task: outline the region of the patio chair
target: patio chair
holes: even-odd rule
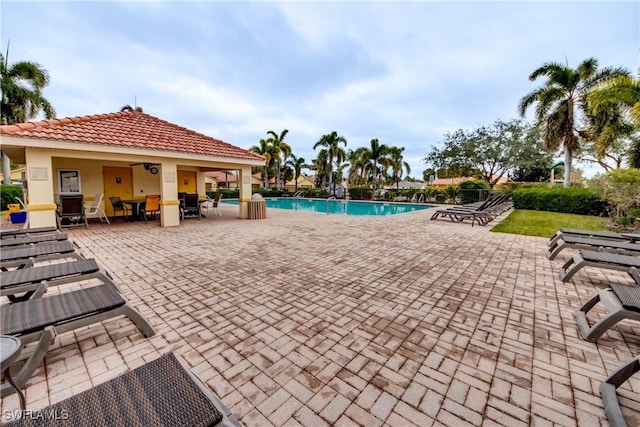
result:
[[[42,297],[49,287],[57,286],[81,280],[89,280],[95,278],[101,279],[102,283],[110,282],[112,279],[108,273],[100,268],[95,259],[84,259],[80,260],[58,263],[5,272],[0,275],[0,296],[7,296],[10,302],[18,302]],[[16,295],[24,294],[20,296]]]
[[[200,379],[182,365],[173,353],[168,353],[135,369],[39,411],[34,411],[31,417],[26,417],[8,424],[12,427],[33,425],[32,420],[49,420],[43,416],[49,414],[66,414],[70,425],[82,427],[94,427],[99,419],[112,426],[159,426],[175,427],[208,426],[237,427],[242,426],[231,412]]]
[[[221,213],[220,206],[220,202],[224,194],[220,193],[216,195],[214,199],[211,199],[208,195],[207,197],[207,201],[203,203],[202,204],[202,209],[206,211],[206,215],[208,218],[210,210],[214,210],[218,216],[222,216]]]
[[[625,319],[640,320],[640,287],[618,284],[611,284],[609,288],[601,291],[586,302],[575,314],[578,327],[583,338],[587,341],[596,342],[602,334],[619,322]],[[588,322],[587,313],[600,301],[607,310],[608,314],[592,325]]]
[[[200,203],[199,199],[199,195],[196,193],[187,193],[184,197],[184,203],[181,210],[181,219],[183,219],[187,216],[197,216],[200,220],[202,216]]]
[[[130,306],[112,282],[68,292],[2,306],[0,313],[0,334],[18,336],[24,345],[35,342],[33,351],[13,379],[18,388],[22,388],[33,373],[41,364],[50,346],[58,335],[123,315],[128,317],[147,338],[153,336],[155,332],[147,321],[134,309]],[[2,383],[0,397],[4,397],[15,390],[9,383]]]
[[[614,372],[600,385],[599,390],[609,425],[612,427],[627,427],[628,425],[621,410],[616,390],[621,385],[628,380],[632,376],[640,370],[640,356],[637,356],[623,365]]]
[[[80,226],[84,225],[88,229],[88,223],[86,218],[83,199],[83,195],[60,195],[60,204],[57,213],[58,228]]]
[[[622,234],[613,232],[601,231],[586,230],[566,228],[562,228],[557,231],[555,235],[551,237],[547,243],[549,247],[555,244],[557,240],[567,235],[571,235],[588,238],[605,239],[624,241],[630,242],[630,239]]]
[[[40,227],[38,228],[12,229],[0,230],[0,239],[7,239],[21,237],[31,236],[41,234],[53,234],[61,232],[55,227]]]
[[[146,195],[144,205],[141,210],[145,223],[147,222],[147,215],[150,214],[151,218],[155,220],[156,212],[159,216],[160,212],[160,203],[161,195]]]
[[[108,224],[110,223],[106,213],[102,210],[101,206],[104,194],[100,193],[95,196],[93,203],[89,205],[85,202],[85,211],[86,215],[91,216],[97,216],[101,222],[105,222]]]
[[[114,217],[118,215],[117,214],[120,210],[122,213],[122,215],[125,219],[129,216],[128,212],[130,209],[123,203],[122,199],[118,196],[110,196],[109,199],[113,209],[114,213]]]
[[[587,250],[582,249],[565,263],[561,268],[559,272],[560,279],[564,282],[569,281],[582,267],[589,266],[626,272],[635,280],[636,284],[640,285],[640,256],[635,256],[611,253]]]
[[[555,258],[558,254],[566,248],[591,249],[607,252],[618,253],[632,255],[640,255],[640,244],[627,241],[614,240],[598,238],[584,237],[576,235],[567,234],[555,240],[555,243],[548,247],[547,258],[551,260]]]
[[[3,248],[0,252],[0,270],[5,271],[13,267],[20,269],[33,265],[34,262],[39,261],[67,258],[84,259],[83,255],[74,243],[69,240],[49,243],[43,243],[36,245],[23,246],[19,247]]]
[[[32,244],[37,244],[47,242],[51,242],[68,240],[68,235],[65,233],[59,233],[43,234],[23,237],[2,239],[0,241],[0,247],[3,248],[11,247],[24,246]]]

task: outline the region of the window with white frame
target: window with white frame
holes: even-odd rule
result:
[[[58,172],[59,190],[60,194],[81,194],[81,186],[80,171],[71,169],[59,169]]]

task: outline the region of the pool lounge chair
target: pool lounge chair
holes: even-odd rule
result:
[[[57,286],[82,280],[89,280],[95,278],[101,279],[103,283],[112,281],[107,272],[102,270],[94,259],[84,259],[82,260],[64,262],[4,272],[0,275],[0,296],[7,296],[10,302],[15,302],[24,301],[33,298],[40,298],[46,292],[49,287]],[[24,294],[20,296],[16,295]]]
[[[629,242],[632,240],[623,234],[619,233],[603,231],[599,231],[576,229],[566,228],[562,228],[557,231],[555,235],[551,237],[547,243],[549,247],[555,244],[556,241],[561,238],[568,235],[583,237],[588,238],[602,239],[624,241]]]
[[[431,215],[431,220],[444,220],[447,218],[454,222],[463,222],[464,220],[471,219],[472,227],[476,222],[481,225],[486,225],[501,214],[511,208],[512,204],[508,202],[509,196],[507,193],[502,195],[496,195],[479,204],[474,204],[468,207],[467,205],[438,210]]]
[[[133,370],[39,411],[34,411],[33,415],[6,425],[12,427],[37,425],[93,427],[99,425],[143,427],[152,426],[182,427],[201,426],[221,426],[228,427],[241,425],[231,412],[212,392],[209,388],[179,362],[173,353],[166,354]],[[67,420],[49,421],[45,414],[65,414]]]
[[[13,229],[0,230],[0,239],[22,237],[34,235],[39,234],[44,234],[59,233],[59,230],[55,227],[41,227],[37,228]]]
[[[64,233],[55,233],[51,234],[43,234],[30,236],[2,239],[0,241],[0,247],[3,248],[11,247],[22,246],[33,244],[37,244],[47,242],[51,242],[68,240],[68,235]]]
[[[57,335],[123,315],[128,317],[147,338],[156,334],[151,326],[137,311],[130,306],[112,282],[64,293],[2,306],[0,312],[0,334],[18,336],[25,345],[32,342],[37,342],[35,348],[18,373],[12,376],[18,388],[22,388],[33,373],[41,364],[50,346]],[[8,382],[2,384],[0,396],[3,397],[15,391]]]
[[[33,265],[34,261],[48,260],[64,258],[69,258],[84,259],[78,248],[70,241],[65,241],[39,244],[20,247],[8,248],[3,248],[0,252],[0,270],[5,271],[12,267],[19,269]]]
[[[586,237],[574,235],[564,235],[555,240],[555,243],[550,246],[546,255],[549,260],[553,259],[562,251],[566,248],[591,249],[609,252],[633,255],[640,255],[640,243],[633,243],[625,241],[597,238]]]
[[[621,385],[629,379],[629,378],[640,370],[640,356],[637,356],[623,365],[614,372],[600,385],[599,390],[609,425],[612,427],[629,427],[621,410],[616,390]]]
[[[626,319],[636,320],[640,320],[640,287],[617,284],[611,284],[609,288],[601,291],[594,296],[578,310],[575,314],[578,327],[583,338],[587,341],[596,342],[602,334],[619,322]],[[588,322],[587,314],[598,302],[602,303],[608,311],[608,314],[592,325]]]
[[[569,281],[582,267],[589,266],[628,272],[635,281],[640,286],[640,256],[634,256],[604,252],[587,250],[582,249],[565,263],[561,268],[559,272],[560,279],[564,282]]]

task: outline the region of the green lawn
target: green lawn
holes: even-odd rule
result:
[[[527,210],[514,210],[511,214],[500,223],[493,227],[491,231],[498,232],[534,236],[547,237],[551,237],[561,228],[571,228],[593,230],[606,230],[606,225],[608,218],[570,214],[539,211]]]

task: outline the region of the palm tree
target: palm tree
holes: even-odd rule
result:
[[[544,85],[526,95],[520,102],[519,107],[520,113],[523,117],[530,106],[537,102],[535,114],[537,120],[544,130],[544,144],[547,149],[555,150],[562,146],[564,150],[564,161],[565,169],[564,186],[569,188],[570,182],[573,153],[579,149],[579,137],[583,135],[584,129],[579,128],[579,114],[586,116],[587,96],[594,86],[607,79],[628,75],[626,70],[619,68],[608,68],[598,71],[598,61],[593,58],[585,59],[575,70],[563,64],[553,62],[544,64],[529,76],[530,81],[534,81],[540,77],[547,77]]]
[[[9,46],[7,46],[6,56],[0,53],[0,86],[2,94],[2,99],[0,109],[1,116],[0,123],[5,124],[21,123],[35,118],[42,112],[47,119],[55,117],[55,110],[47,99],[43,96],[42,91],[49,83],[49,76],[47,71],[39,64],[29,61],[21,61],[8,66]],[[10,183],[10,161],[7,155],[2,150],[2,169],[4,178]]]
[[[274,156],[274,147],[271,145],[269,140],[264,139],[260,139],[259,144],[251,147],[249,151],[259,154],[265,157],[265,165],[263,169],[264,186],[267,190],[269,187],[269,168],[272,167]]]
[[[369,155],[372,168],[371,168],[373,176],[372,177],[372,200],[375,200],[376,184],[378,179],[382,172],[381,168],[377,165],[381,164],[382,159],[387,155],[389,151],[389,147],[384,144],[380,144],[378,139],[375,138],[370,141],[370,146],[371,146]]]
[[[605,81],[591,92],[587,97],[588,109],[596,138],[597,155],[604,156],[606,151],[620,140],[631,141],[631,147],[629,151],[630,167],[640,167],[640,158],[634,154],[640,152],[640,140],[636,135],[640,128],[640,79],[636,79],[630,76],[624,76]]]
[[[369,150],[365,147],[358,147],[357,149],[348,151],[347,155],[347,159],[350,165],[349,178],[348,180],[350,185],[364,185],[367,181],[366,177],[367,165],[370,161]]]
[[[281,173],[280,169],[282,161],[281,154],[286,158],[291,154],[291,148],[288,144],[283,141],[288,132],[285,128],[279,135],[271,130],[266,133],[270,136],[268,139],[269,142],[273,148],[272,156],[276,164],[276,187],[279,191],[281,188]]]
[[[305,159],[301,157],[297,157],[293,154],[291,154],[290,159],[286,161],[286,165],[291,166],[294,172],[295,188],[294,192],[298,192],[298,179],[301,174],[302,167],[306,167],[305,163]]]
[[[409,164],[404,161],[402,154],[405,148],[403,147],[391,147],[389,151],[389,163],[392,170],[392,179],[396,184],[398,191],[399,189],[399,183],[404,171],[406,171],[407,175],[411,173],[411,169]]]
[[[346,159],[346,151],[339,145],[342,144],[347,145],[347,141],[345,137],[338,135],[336,131],[331,132],[331,133],[323,135],[319,141],[315,143],[313,148],[316,149],[321,146],[326,148],[328,161],[328,172],[333,189],[333,195],[335,195],[335,186],[333,172],[334,159],[337,167]]]
[[[309,167],[316,172],[316,185],[322,187],[320,188],[325,188],[327,183],[327,178],[329,174],[330,163],[329,161],[328,150],[322,148],[318,153],[316,159],[312,160],[312,165]]]

